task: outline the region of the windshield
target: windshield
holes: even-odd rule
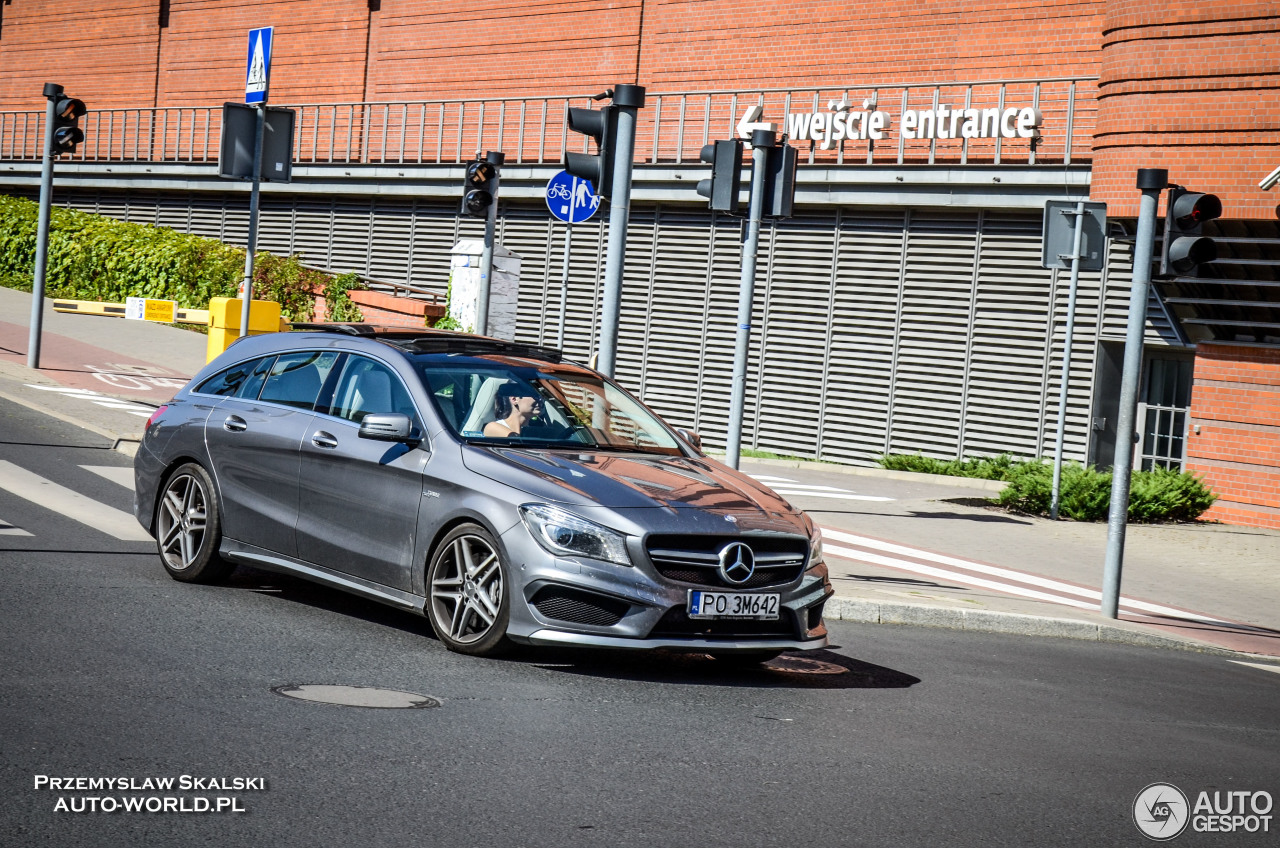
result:
[[[652,412],[595,373],[580,367],[496,356],[430,355],[416,357],[416,366],[443,419],[455,434],[469,441],[499,445],[578,448],[584,445],[676,455],[682,454],[678,441]]]

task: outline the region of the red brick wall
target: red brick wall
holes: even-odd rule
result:
[[[1202,343],[1197,347],[1186,468],[1201,477],[1220,498],[1203,518],[1237,524],[1280,529],[1280,349],[1222,344]]]
[[[251,4],[224,0],[171,0],[170,25],[162,34],[159,88],[160,104],[172,106],[209,105],[231,100],[243,102],[249,29],[274,25],[270,99],[274,103],[345,102],[362,100],[364,92],[365,58],[369,14],[367,0],[260,0]]]
[[[46,102],[41,93],[45,82],[60,83],[70,95],[83,99],[91,108],[152,106],[155,93],[159,4],[154,0],[15,0],[3,8],[3,27],[0,31],[0,110],[43,110]]]
[[[1136,170],[1141,167],[1168,168],[1170,181],[1220,195],[1226,219],[1274,218],[1278,196],[1258,189],[1256,184],[1280,163],[1280,76],[1276,65],[1280,52],[1280,7],[1272,0],[1201,0],[1195,4],[1170,0],[1107,0],[1104,26],[1092,190],[1093,199],[1107,201],[1110,216],[1136,216],[1139,194],[1135,187]]]
[[[643,52],[640,65],[640,82],[659,90],[809,86],[853,86],[877,82],[960,81],[1097,74],[1104,0],[980,0],[922,3],[917,0],[851,0],[839,3],[790,0],[651,0],[645,3]]]
[[[370,100],[449,98],[514,97],[544,94],[595,93],[615,82],[635,82],[638,53],[641,0],[564,0],[557,2],[522,0],[476,0],[468,3],[418,2],[414,0],[383,0],[373,41]]]

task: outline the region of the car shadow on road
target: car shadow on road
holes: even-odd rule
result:
[[[919,678],[893,669],[868,663],[828,650],[786,653],[767,663],[745,667],[713,658],[707,654],[657,652],[641,654],[617,651],[543,650],[522,649],[516,658],[541,668],[566,674],[658,684],[710,686],[763,689],[891,689],[906,688],[921,682]]]
[[[786,653],[769,662],[744,667],[703,654],[659,651],[643,652],[544,647],[517,646],[498,660],[567,674],[659,684],[721,686],[766,689],[881,689],[908,688],[921,680],[903,672],[854,659],[829,650]],[[222,586],[256,592],[410,634],[436,639],[430,623],[423,617],[287,575],[280,575],[240,565]]]

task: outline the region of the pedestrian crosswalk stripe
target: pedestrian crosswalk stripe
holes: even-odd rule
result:
[[[34,535],[29,532],[13,525],[9,524],[0,518],[0,535],[15,536],[25,536],[29,537]]]
[[[33,384],[24,384],[29,388],[55,392],[72,397],[83,399],[104,407],[120,410],[136,416],[149,418],[154,411],[153,407],[107,396],[95,391],[61,386],[52,386]]]
[[[31,502],[64,515],[69,518],[122,541],[151,541],[151,538],[130,513],[102,504],[75,491],[52,482],[11,462],[0,460],[0,488]]]
[[[134,485],[134,477],[133,468],[126,466],[102,466],[80,465],[81,468],[132,490]]]
[[[1259,669],[1273,672],[1280,673],[1280,665],[1266,664],[1241,661],[1231,660],[1230,662],[1237,664]]]
[[[848,490],[830,486],[803,484],[788,478],[765,475],[750,475],[756,480],[766,485],[780,495],[788,496],[876,502],[893,502],[893,498],[878,496],[858,495]]]

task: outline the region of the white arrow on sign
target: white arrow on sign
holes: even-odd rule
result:
[[[757,104],[748,108],[737,125],[738,136],[749,141],[754,130],[765,130],[774,131],[776,127],[775,123],[759,121],[763,111],[763,105]]]

